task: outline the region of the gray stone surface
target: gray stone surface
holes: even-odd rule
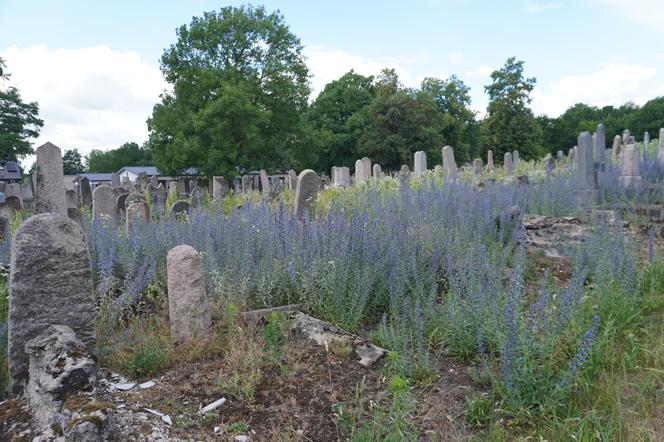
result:
[[[296,188],[294,206],[294,216],[300,219],[304,218],[305,213],[309,213],[309,217],[313,218],[315,214],[313,212],[317,198],[317,195],[321,180],[317,174],[312,170],[306,169],[299,174]]]
[[[454,155],[453,147],[449,146],[445,146],[442,150],[442,159],[444,171],[447,178],[454,179],[457,177],[458,171]]]
[[[116,222],[116,199],[113,190],[107,186],[97,186],[93,193],[93,219],[99,219],[107,222],[114,223]]]
[[[269,178],[267,172],[263,169],[262,168],[259,172],[261,188],[261,193],[265,194],[265,195],[269,194],[270,190],[270,185]]]
[[[368,182],[371,174],[371,161],[368,157],[363,157],[363,158],[355,162],[355,183],[359,184],[360,183],[364,183]]]
[[[52,213],[34,215],[20,225],[12,238],[9,286],[9,350],[10,392],[15,395],[22,391],[28,379],[28,359],[24,346],[50,325],[66,325],[72,328],[90,351],[95,352],[95,306],[89,253],[82,229],[76,222]]]
[[[380,165],[380,164],[377,163],[372,166],[372,176],[374,181],[376,181],[382,178],[382,169]]]
[[[252,191],[253,189],[253,181],[251,176],[249,175],[245,175],[241,177],[242,187],[242,192],[244,193],[248,193]]]
[[[512,161],[514,169],[516,170],[520,160],[520,158],[518,150],[514,150],[512,153]]]
[[[473,161],[473,171],[475,175],[481,175],[483,168],[483,163],[481,159],[479,158],[478,158]]]
[[[493,171],[495,167],[494,164],[493,152],[492,150],[488,150],[487,155],[487,168],[489,171]]]
[[[643,143],[645,148],[647,149],[650,143],[650,135],[648,131],[647,130],[644,134]]]
[[[413,173],[415,177],[420,178],[426,174],[427,170],[427,162],[426,153],[423,151],[417,151],[414,155],[414,169]]]
[[[629,129],[625,129],[623,132],[622,139],[622,144],[625,145],[630,144],[631,133]]]
[[[403,190],[410,188],[410,183],[411,173],[409,167],[406,165],[402,165],[397,177],[400,190],[401,189],[405,189]]]
[[[167,268],[169,315],[172,340],[176,343],[185,342],[197,336],[204,336],[212,323],[210,311],[205,288],[205,281],[202,256],[190,245],[181,245],[170,250],[167,256]]]
[[[593,159],[595,163],[602,164],[605,162],[606,142],[606,132],[604,124],[597,124],[597,130],[595,136],[593,147]]]
[[[594,168],[593,161],[593,152],[592,137],[590,133],[586,131],[578,135],[577,149],[575,158],[576,170],[576,182],[577,190],[587,191],[588,190],[595,190]]]
[[[622,139],[620,135],[615,135],[611,150],[611,157],[615,159],[620,152],[621,144]]]
[[[150,217],[149,212],[149,208],[146,202],[139,201],[138,202],[134,202],[126,207],[125,214],[125,226],[127,233],[139,226],[149,222]]]
[[[122,211],[123,213],[126,209],[126,201],[130,194],[128,193],[122,193],[116,197],[116,204],[115,202],[116,209],[116,214],[118,214]]]
[[[659,138],[658,153],[658,157],[660,161],[660,162],[664,162],[664,128],[659,129]]]
[[[24,180],[20,187],[21,189],[21,196],[24,203],[27,208],[31,208],[32,204],[34,201],[34,197],[32,183],[32,176],[28,175],[24,177]]]
[[[350,169],[347,167],[333,167],[333,187],[338,188],[347,188],[351,185]]]
[[[512,175],[514,172],[514,165],[512,155],[509,151],[504,154],[504,171],[506,175]]]
[[[20,211],[22,207],[22,203],[20,199],[16,196],[6,196],[5,199],[5,204],[13,211]]]
[[[65,194],[63,168],[61,153],[60,149],[52,143],[48,142],[36,149],[36,155],[34,179],[35,193],[35,203],[34,205],[35,213],[56,213],[63,217],[67,218],[67,204]]]
[[[111,176],[111,186],[114,187],[121,187],[121,181],[119,175],[116,173],[112,173]]]
[[[205,189],[199,186],[197,186],[191,189],[191,205],[193,209],[197,209],[201,208],[205,200],[206,194]]]
[[[642,178],[640,175],[640,153],[636,146],[632,144],[625,147],[621,160],[621,176],[619,177],[619,181],[622,186],[627,188],[632,187],[639,187],[642,183]]]
[[[229,186],[227,180],[222,176],[213,176],[213,187],[212,192],[214,201],[219,201],[227,195],[229,191]]]
[[[287,181],[289,190],[294,192],[296,190],[298,177],[295,171],[291,169],[291,170],[288,171],[288,176]]]

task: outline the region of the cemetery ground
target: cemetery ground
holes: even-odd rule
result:
[[[659,440],[664,418],[664,217],[663,166],[652,146],[622,147],[628,161],[615,158],[586,163],[589,135],[581,134],[576,159],[561,155],[555,160],[512,162],[504,168],[465,166],[457,170],[451,148],[445,148],[443,169],[429,170],[420,154],[413,175],[406,166],[397,176],[371,176],[371,161],[358,160],[355,184],[321,189],[313,172],[301,172],[296,191],[237,193],[214,200],[207,196],[173,215],[146,195],[147,212],[127,210],[126,216],[149,214],[146,220],[118,226],[99,210],[83,208],[80,216],[94,281],[94,318],[99,377],[88,391],[69,391],[63,406],[74,411],[65,430],[87,422],[96,427],[116,427],[106,435],[111,440],[595,440]],[[10,397],[0,403],[0,439],[33,440],[36,425],[23,398]],[[17,244],[50,216],[25,221],[28,212],[15,212],[7,235]],[[12,246],[13,290],[21,290],[15,278],[41,255]],[[7,293],[0,297],[3,316],[7,314]],[[67,262],[48,263],[67,272]],[[10,254],[6,238],[0,251]]]

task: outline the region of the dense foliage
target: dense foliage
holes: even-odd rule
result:
[[[116,172],[126,166],[153,166],[152,156],[152,152],[144,146],[140,146],[136,143],[130,142],[122,145],[118,148],[104,151],[97,149],[92,150],[86,157],[87,171],[91,173],[109,173]]]

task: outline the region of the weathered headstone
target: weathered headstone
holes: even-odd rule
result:
[[[478,176],[482,174],[483,167],[483,163],[481,159],[479,158],[478,158],[473,161],[473,170],[474,174]]]
[[[363,156],[363,158],[355,162],[355,183],[359,184],[360,183],[364,183],[368,182],[371,172],[371,162],[369,158]]]
[[[228,181],[222,176],[213,176],[213,198],[215,201],[219,201],[227,195],[229,191]]]
[[[512,155],[509,151],[504,154],[504,171],[506,175],[512,175],[514,171],[514,167]]]
[[[458,169],[455,160],[453,148],[450,146],[445,146],[442,150],[442,159],[444,171],[447,178],[452,179],[456,179],[458,173]]]
[[[562,150],[558,150],[557,153],[557,160],[558,162],[562,162],[564,159],[564,152]]]
[[[126,207],[125,218],[125,228],[128,233],[139,225],[141,225],[149,222],[150,217],[149,214],[149,209],[147,203],[140,201],[139,202],[135,202]]]
[[[312,218],[314,215],[313,211],[317,198],[317,193],[320,186],[320,178],[313,170],[307,169],[299,173],[295,195],[294,210],[294,216],[301,220],[307,211]]]
[[[191,189],[191,204],[193,209],[198,209],[202,207],[205,197],[205,191],[201,186],[197,186]]]
[[[578,135],[578,140],[575,159],[576,167],[576,185],[577,191],[585,194],[590,200],[594,201],[595,183],[595,175],[593,163],[593,152],[592,137],[590,133],[586,131]]]
[[[120,195],[124,193],[126,193],[124,189],[125,188],[119,187],[112,187],[113,192],[115,197],[117,198]]]
[[[625,145],[630,144],[631,133],[629,129],[625,129],[623,132],[622,139],[622,144]]]
[[[398,174],[398,180],[399,188],[404,190],[410,188],[410,181],[411,175],[409,167],[406,165],[402,165],[400,170]]]
[[[288,177],[287,181],[288,185],[288,189],[294,192],[296,189],[297,185],[298,177],[295,171],[291,169],[291,170],[288,171]]]
[[[270,185],[269,178],[267,172],[263,169],[262,168],[259,172],[261,189],[261,193],[268,195],[270,191]]]
[[[35,192],[35,213],[56,213],[65,218],[67,217],[67,204],[65,195],[63,166],[60,148],[49,142],[48,142],[36,149],[36,157],[34,178]]]
[[[627,146],[624,150],[621,161],[621,176],[619,177],[619,181],[622,186],[626,188],[640,187],[642,183],[642,178],[640,174],[640,153],[634,144]]]
[[[520,158],[518,150],[514,150],[512,153],[512,158],[513,168],[516,169],[518,165]]]
[[[340,188],[347,188],[351,185],[350,170],[348,167],[334,167],[333,170],[333,187]]]
[[[152,184],[155,188],[159,186],[159,181],[157,176],[155,175],[151,175],[149,180],[150,184]]]
[[[660,161],[660,162],[664,162],[664,128],[659,129],[659,138],[658,153],[658,157]]]
[[[622,139],[620,135],[615,135],[611,150],[611,156],[614,160],[617,157],[620,152],[621,144]]]
[[[414,173],[415,177],[420,178],[427,173],[427,162],[426,153],[423,151],[417,151],[414,155]]]
[[[205,336],[212,324],[211,314],[205,289],[205,280],[202,256],[192,247],[188,245],[180,245],[168,251],[167,260],[167,275],[170,331],[172,340],[177,344],[188,341],[197,336]]]
[[[644,146],[644,149],[647,149],[650,143],[650,136],[648,131],[647,130],[644,134],[643,142]]]
[[[113,188],[122,186],[119,175],[116,173],[112,173],[111,176],[111,185]]]
[[[92,202],[92,192],[90,183],[88,177],[84,177],[79,180],[79,193],[81,200],[81,205],[85,207],[89,207]]]
[[[140,187],[140,191],[146,190],[149,180],[146,172],[140,172],[137,177],[137,183]]]
[[[130,179],[129,179],[128,175],[123,175],[121,181],[121,187],[123,187],[124,188],[126,192],[130,192],[133,188],[133,186]]]
[[[12,394],[20,394],[28,379],[28,357],[25,351],[25,344],[50,325],[66,325],[73,329],[89,350],[93,352],[95,347],[95,300],[93,291],[90,259],[86,241],[81,227],[73,221],[54,213],[44,213],[29,218],[17,230],[12,238],[9,289],[9,389]]]
[[[547,171],[550,172],[554,170],[556,165],[556,160],[552,157],[550,153],[546,155],[544,159]]]
[[[34,201],[34,197],[32,185],[32,179],[30,175],[24,176],[24,180],[21,186],[21,195],[23,203],[26,208],[32,208],[33,203]]]
[[[171,220],[179,216],[191,216],[191,206],[188,201],[180,200],[172,204],[170,210],[170,214]]]
[[[576,152],[575,147],[570,148],[568,151],[568,157],[571,162],[574,162],[575,160]]]
[[[241,177],[242,185],[242,192],[244,193],[248,193],[253,190],[252,185],[253,181],[251,176],[249,175],[245,175]]]
[[[125,212],[127,205],[126,206],[126,201],[130,194],[128,193],[124,193],[119,195],[116,197],[116,213],[117,215],[121,215]]]
[[[597,124],[597,129],[594,140],[593,149],[593,157],[595,164],[596,169],[603,170],[604,166],[605,159],[606,145],[606,132],[604,124]]]
[[[372,167],[372,176],[374,181],[379,181],[382,176],[382,169],[380,165],[381,164],[375,163]]]
[[[167,191],[163,184],[164,183],[160,183],[154,191],[155,196],[155,200],[158,206],[162,206],[166,203],[167,195]]]
[[[493,152],[492,150],[488,150],[487,155],[487,168],[489,171],[493,171],[495,167],[494,164]]]
[[[106,221],[106,222],[115,223],[116,219],[116,198],[111,188],[107,186],[97,186],[93,193],[93,206],[92,210],[94,219],[98,219]]]

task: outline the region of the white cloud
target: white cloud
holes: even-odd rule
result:
[[[18,87],[25,101],[38,101],[41,116],[45,124],[35,145],[50,141],[64,149],[77,148],[83,155],[93,148],[114,148],[127,141],[141,142],[147,139],[147,127],[146,122],[160,94],[167,86],[158,67],[143,61],[135,51],[116,51],[105,45],[76,49],[48,49],[45,44],[22,48],[11,46],[0,53],[0,57],[5,59],[12,83]]]
[[[311,99],[315,99],[328,83],[339,78],[352,69],[359,74],[367,76],[372,75],[378,75],[383,68],[393,68],[397,73],[401,82],[405,85],[411,87],[417,87],[426,75],[418,75],[413,72],[415,66],[420,59],[427,59],[428,55],[423,55],[406,59],[369,58],[336,49],[329,49],[319,46],[305,46],[304,53],[307,59],[307,65],[312,76],[311,80],[312,92]]]
[[[527,12],[534,12],[532,13],[561,8],[562,3],[558,2],[537,2],[528,0],[525,7]]]
[[[474,70],[466,71],[465,71],[463,75],[468,78],[473,78],[486,77],[488,78],[494,70],[494,68],[492,68],[487,65],[483,65]]]
[[[564,76],[558,80],[542,87],[536,87],[533,93],[533,108],[536,114],[542,113],[552,116],[557,116],[573,105],[580,102],[595,106],[618,105],[631,101],[637,104],[642,104],[656,96],[664,94],[664,82],[657,76],[658,72],[657,68],[633,64],[617,64],[608,66],[598,71],[589,74]]]
[[[450,62],[452,65],[456,65],[460,64],[463,60],[463,53],[459,51],[455,52],[453,52],[449,57]]]
[[[618,15],[630,22],[645,24],[651,26],[655,29],[661,30],[664,22],[664,1],[660,0],[595,0],[596,3],[611,9]]]

